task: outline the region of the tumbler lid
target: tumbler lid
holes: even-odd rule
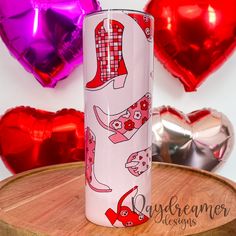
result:
[[[150,14],[143,11],[130,9],[105,9],[97,11],[96,11],[86,14],[85,17],[94,15],[101,14],[107,12],[114,12],[127,13],[140,14],[144,15],[149,16],[149,17],[154,19],[154,17]]]

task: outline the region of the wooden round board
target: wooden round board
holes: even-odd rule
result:
[[[26,172],[19,174],[0,182],[0,236],[29,236],[36,235],[40,236],[47,235],[53,236],[110,235],[148,235],[152,236],[157,235],[204,235],[225,236],[236,235],[236,188],[235,183],[204,171],[200,171],[189,168],[166,164],[154,163],[152,170],[152,218],[146,223],[137,227],[123,228],[108,228],[95,225],[86,220],[84,213],[84,167],[83,163],[73,163],[42,168]]]

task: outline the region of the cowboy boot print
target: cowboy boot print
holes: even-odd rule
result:
[[[129,171],[131,174],[137,177],[139,176],[148,170],[151,166],[152,156],[152,152],[151,148],[147,148],[147,149],[131,154],[127,160],[125,166]]]
[[[152,34],[151,29],[153,28],[151,24],[151,20],[149,16],[147,15],[135,14],[129,13],[128,16],[129,16],[135,20],[136,22],[140,27],[144,33],[146,37],[149,42],[152,42],[153,38],[152,39]]]
[[[95,136],[89,127],[88,126],[85,130],[85,140],[86,138],[85,147],[85,156],[86,154],[85,161],[85,166],[86,164],[85,171],[85,180],[91,189],[97,192],[111,192],[112,190],[107,185],[100,183],[97,179],[95,175],[94,162],[95,164],[95,154],[96,140]]]
[[[123,226],[128,227],[139,225],[146,222],[149,218],[147,216],[140,212],[137,213],[137,212],[131,210],[131,208],[125,205],[124,204],[124,200],[133,192],[138,189],[138,186],[135,186],[123,195],[118,202],[117,207],[117,211],[116,213],[113,209],[109,208],[105,213],[106,216],[112,225],[115,225],[116,221],[122,222]]]
[[[123,56],[122,47],[122,43],[124,27],[121,23],[115,20],[105,19],[98,24],[95,30],[96,51],[97,61],[97,71],[95,77],[91,81],[86,84],[86,90],[99,90],[106,86],[111,82],[113,82],[113,88],[116,89],[122,88],[124,87],[127,75],[128,74]]]
[[[151,94],[147,93],[139,100],[127,109],[117,114],[113,115],[109,115],[102,111],[100,107],[94,105],[94,111],[96,118],[98,122],[103,128],[115,133],[108,137],[114,144],[130,140],[137,131],[148,121],[152,114],[151,109]]]

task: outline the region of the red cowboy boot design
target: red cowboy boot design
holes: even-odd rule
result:
[[[86,177],[85,180],[91,189],[97,192],[111,192],[112,190],[106,185],[101,183],[96,179],[94,167],[95,152],[96,140],[95,136],[89,127],[87,127],[85,131],[85,140],[86,138],[85,147],[85,151],[86,156],[85,161],[86,166],[85,177]]]
[[[127,75],[127,71],[125,63],[123,58],[122,47],[122,42],[124,27],[119,21],[113,20],[104,19],[103,21],[98,24],[95,30],[96,51],[97,61],[97,71],[95,77],[91,81],[86,84],[86,90],[97,90],[101,89],[106,86],[113,81],[113,88],[118,89],[124,87]]]
[[[151,148],[147,148],[147,149],[131,154],[127,160],[127,162],[125,165],[125,166],[129,171],[131,174],[138,177],[139,176],[149,169],[151,166],[152,156],[152,152]]]
[[[151,110],[151,95],[152,94],[148,93],[142,97],[142,98],[127,109],[118,114],[113,115],[109,115],[103,112],[101,108],[97,106],[94,106],[95,115],[100,125],[104,128],[115,133],[108,138],[114,143],[114,144],[129,140],[130,140],[137,131],[148,121],[151,116],[152,111]]]
[[[117,205],[117,212],[116,212],[110,208],[105,212],[105,214],[112,225],[113,225],[117,222],[116,221],[122,222],[123,226],[128,227],[139,225],[146,222],[149,218],[147,216],[140,212],[138,213],[131,210],[130,207],[126,206],[123,205],[124,200],[133,192],[138,189],[138,186],[136,186],[130,190],[121,197]]]
[[[148,41],[150,42],[154,39],[152,39],[152,34],[151,29],[154,27],[151,27],[151,21],[149,16],[147,15],[144,16],[140,14],[135,14],[129,13],[128,15],[136,21],[139,26],[140,26],[144,33]]]

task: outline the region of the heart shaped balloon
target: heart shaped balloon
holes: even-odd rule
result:
[[[236,46],[236,4],[235,0],[227,0],[227,2],[219,0],[151,0],[144,10],[153,15],[155,19],[155,31],[154,36],[155,52],[157,57],[174,76],[178,77],[184,86],[186,91],[193,91],[214,71],[225,62]]]
[[[226,116],[212,109],[204,109],[196,111],[186,115],[172,107],[164,107],[166,106],[154,109],[153,116],[153,160],[158,161],[177,164],[194,167],[210,171],[215,169],[218,165],[226,160],[233,148],[234,140],[233,128]]]
[[[27,71],[31,72],[42,85],[48,87],[54,87],[58,81],[67,77],[75,67],[82,62],[82,33],[83,19],[86,14],[100,9],[98,1],[94,0],[8,0],[0,0],[0,35],[11,53],[24,67]]]
[[[84,116],[81,112],[71,109],[64,109],[55,113],[35,109],[28,107],[18,107],[7,112],[0,120],[0,155],[4,163],[12,173],[17,173],[34,168],[50,165],[84,160]]]

